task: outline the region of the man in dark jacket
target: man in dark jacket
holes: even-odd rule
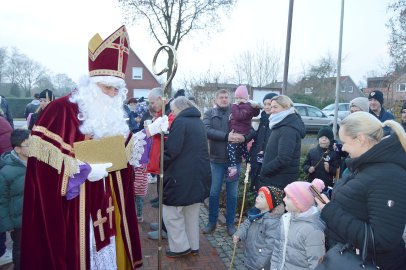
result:
[[[4,97],[5,96],[0,96],[0,109],[2,109],[4,114],[4,116],[10,124],[12,128],[14,128],[13,119],[13,117],[7,101]]]
[[[369,112],[373,115],[377,117],[381,122],[383,122],[387,120],[394,120],[394,116],[389,112],[386,111],[383,106],[384,101],[384,97],[382,92],[378,90],[371,91],[368,97],[369,103]],[[385,126],[384,131],[385,135],[389,135],[390,133],[390,128]]]
[[[38,108],[40,104],[40,97],[39,93],[35,93],[34,95],[34,99],[28,104],[26,106],[24,113],[24,117],[27,119],[30,113],[35,113]]]
[[[227,90],[220,90],[216,92],[215,107],[207,111],[204,115],[203,121],[206,127],[207,135],[209,141],[210,161],[212,178],[212,182],[210,190],[209,207],[209,220],[207,226],[203,229],[203,233],[210,233],[215,230],[217,222],[219,210],[219,202],[221,189],[224,179],[226,183],[227,204],[226,207],[226,217],[227,231],[230,236],[236,232],[234,221],[237,203],[238,185],[238,178],[233,180],[225,178],[228,166],[228,158],[226,150],[227,146],[227,142],[234,142],[239,143],[244,141],[244,136],[240,134],[229,131],[229,119],[231,111],[230,109],[229,94]],[[240,155],[237,166],[239,175],[241,159]]]

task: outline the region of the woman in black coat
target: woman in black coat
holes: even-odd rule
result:
[[[251,192],[257,192],[259,188],[259,175],[262,164],[263,159],[266,145],[270,134],[269,123],[269,117],[271,113],[271,99],[278,95],[274,93],[268,93],[263,99],[263,111],[261,112],[259,125],[257,130],[251,129],[249,134],[245,136],[245,142],[248,143],[253,138],[253,142],[249,153],[250,157],[251,168],[250,175],[251,178],[250,189]]]
[[[28,124],[28,129],[31,130],[42,113],[43,111],[49,103],[55,100],[55,97],[52,91],[47,89],[44,89],[39,95],[40,105],[35,113],[33,113],[30,117],[29,126]]]
[[[339,134],[343,145],[343,150],[349,153],[350,158],[346,162],[350,172],[347,176],[339,180],[334,187],[331,201],[326,204],[318,203],[322,218],[326,224],[326,234],[330,248],[336,243],[350,244],[359,249],[363,249],[364,229],[364,224],[368,223],[373,230],[376,250],[376,259],[377,265],[386,270],[405,269],[406,265],[406,257],[405,244],[402,238],[406,220],[406,191],[405,187],[406,179],[406,136],[401,125],[392,120],[387,120],[382,124],[389,127],[396,133],[382,139],[384,133],[381,121],[367,112],[356,112],[346,117],[341,123]],[[373,253],[371,238],[369,236],[368,247],[368,256],[370,260]]]
[[[289,184],[297,180],[299,174],[300,166],[301,141],[305,134],[305,127],[300,115],[296,113],[291,99],[285,95],[282,95],[271,98],[271,113],[269,127],[271,131],[266,147],[260,175],[259,186],[275,186],[282,190]]]
[[[176,257],[185,255],[191,252],[197,255],[199,248],[199,217],[200,205],[209,195],[211,180],[207,139],[205,126],[200,118],[201,114],[192,102],[185,97],[181,96],[171,101],[171,108],[175,118],[170,128],[168,138],[165,144],[164,157],[163,208],[163,218],[168,234],[169,250],[165,251],[168,257]]]

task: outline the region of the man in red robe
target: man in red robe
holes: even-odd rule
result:
[[[113,151],[125,151],[129,161],[133,150],[131,134],[125,121],[125,115],[122,104],[126,97],[126,92],[124,80],[129,48],[129,41],[126,29],[123,25],[104,41],[97,33],[89,42],[89,77],[83,78],[76,89],[69,95],[56,100],[44,110],[33,129],[30,144],[24,198],[21,250],[21,269],[134,269],[142,265],[141,251],[134,199],[133,179],[134,175],[130,165],[123,169],[107,173],[106,169],[112,164],[90,164],[82,162],[75,157],[74,143],[92,139],[99,139],[119,135],[127,138],[125,149]]]

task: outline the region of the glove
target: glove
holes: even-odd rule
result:
[[[157,118],[154,122],[147,126],[148,128],[148,130],[151,136],[158,134],[162,132],[166,132],[167,131],[169,126],[168,118],[165,114],[165,116]]]
[[[92,182],[97,181],[107,176],[108,174],[107,170],[105,170],[113,165],[112,163],[103,163],[101,164],[89,164],[91,168],[91,171],[88,176],[87,179]]]

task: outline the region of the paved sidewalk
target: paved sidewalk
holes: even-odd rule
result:
[[[188,269],[229,269],[233,250],[232,238],[227,233],[224,225],[218,224],[216,231],[212,234],[207,235],[200,233],[200,251],[198,256],[186,256],[181,258],[173,259],[167,258],[164,252],[162,258],[162,269],[175,269],[179,270]],[[140,235],[144,264],[141,269],[157,269],[158,263],[158,257],[157,253],[158,241],[148,239],[147,234],[149,230],[149,222],[157,222],[158,213],[158,209],[151,207],[149,200],[156,197],[156,184],[149,184],[149,190],[144,202],[144,222],[140,224]],[[241,249],[237,248],[233,269],[241,270],[244,269],[242,262],[243,255]],[[202,203],[200,215],[200,228],[204,227],[208,219],[208,211],[205,205]],[[168,245],[167,240],[163,240],[163,251]]]

